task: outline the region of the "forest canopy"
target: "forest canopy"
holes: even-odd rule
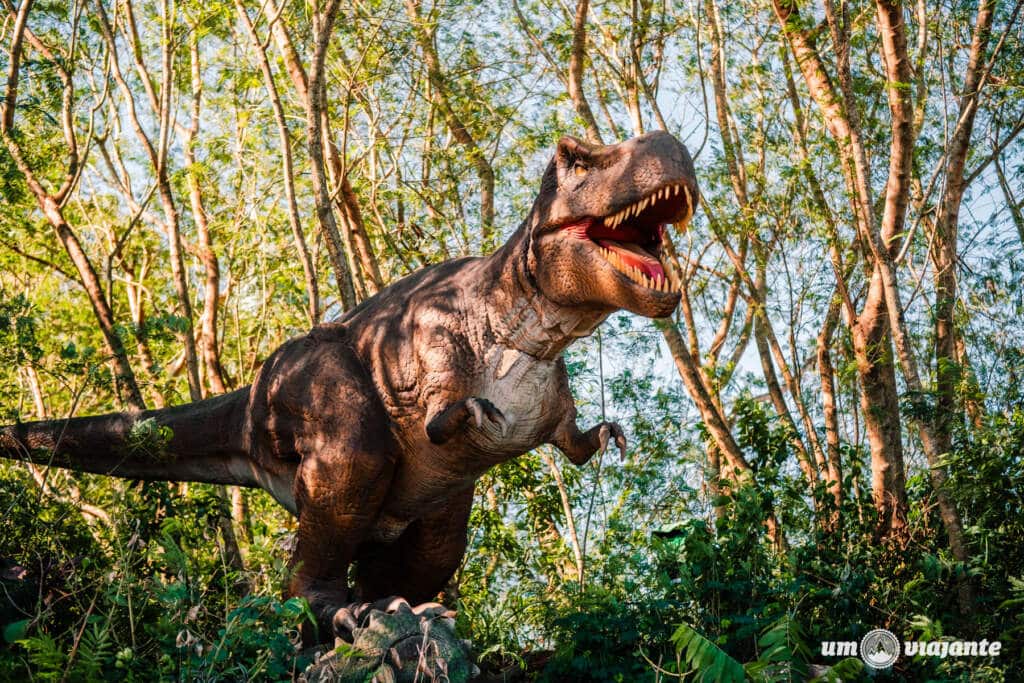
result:
[[[1003,651],[991,657],[902,657],[880,680],[1020,680],[1024,673],[1024,348],[1024,32],[1020,2],[718,2],[466,2],[298,0],[0,0],[0,424],[178,405],[245,387],[280,343],[339,316],[420,267],[495,251],[526,217],[558,138],[568,134],[598,145],[664,129],[686,145],[694,161],[702,197],[688,230],[670,229],[668,268],[683,297],[672,318],[654,321],[619,312],[565,354],[582,420],[616,419],[630,440],[627,460],[603,453],[578,469],[547,445],[492,470],[477,483],[466,558],[443,594],[485,674],[524,672],[541,680],[674,680],[698,670],[713,680],[856,680],[867,675],[859,659],[825,656],[823,641],[854,641],[878,627],[905,641],[999,640]],[[2,460],[0,475],[0,680],[290,680],[311,661],[295,638],[309,611],[302,600],[283,598],[296,521],[263,491],[205,484],[140,483]],[[157,448],[166,434],[141,430],[137,446]]]

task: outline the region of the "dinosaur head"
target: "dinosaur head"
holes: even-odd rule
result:
[[[572,137],[563,137],[544,175],[541,188],[529,220],[529,268],[544,296],[561,305],[627,310],[648,317],[668,317],[679,302],[680,292],[667,276],[661,248],[668,224],[685,225],[693,215],[698,192],[692,161],[685,147],[672,135],[658,131],[608,146],[590,144]]]

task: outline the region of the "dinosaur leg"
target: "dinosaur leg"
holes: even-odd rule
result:
[[[467,522],[472,502],[471,490],[439,506],[409,526],[397,541],[387,544],[367,544],[360,549],[356,562],[356,602],[338,611],[335,618],[335,630],[358,651],[374,653],[373,661],[379,676],[383,668],[391,669],[391,680],[466,681],[480,673],[471,658],[468,641],[459,641],[454,629],[453,612],[436,603],[425,602],[414,607],[408,603],[429,600],[439,593],[460,564],[465,551]],[[355,663],[364,660],[339,658],[329,655],[316,664],[306,677],[311,681],[346,680],[367,676]]]
[[[400,596],[414,604],[434,599],[459,567],[466,549],[468,520],[474,492],[470,489],[441,504],[411,524],[397,541],[387,545],[374,545],[361,552],[356,564],[356,582],[358,599],[368,602],[377,601],[393,596]]]
[[[352,597],[348,585],[348,570],[359,542],[364,538],[373,522],[372,511],[379,510],[383,496],[366,489],[358,498],[358,509],[340,510],[327,505],[303,505],[298,527],[296,548],[293,557],[294,573],[289,588],[289,594],[306,597],[317,622],[315,634],[308,629],[303,631],[303,640],[308,646],[319,642],[329,642],[334,636],[334,618],[339,610],[349,605]],[[339,491],[339,500],[354,500]]]
[[[304,378],[301,373],[283,379],[275,407],[280,406],[276,424],[292,426],[295,450],[301,454],[293,488],[299,522],[292,562],[294,571],[289,593],[306,597],[317,620],[317,641],[332,642],[335,614],[353,601],[348,582],[349,566],[375,523],[390,488],[398,447],[391,435],[389,418],[360,363],[340,344],[326,349],[323,361],[314,366],[319,372],[315,382]],[[307,629],[303,640],[312,645],[314,639]],[[298,413],[298,423],[292,418]]]
[[[369,543],[362,547],[356,560],[356,587],[351,604],[335,613],[335,631],[346,640],[351,640],[353,631],[366,623],[368,616],[375,610],[391,613],[401,610],[414,612],[427,617],[451,616],[455,613],[431,601],[442,590],[460,564],[465,552],[468,518],[472,502],[471,490],[439,506],[410,525],[396,541],[387,544]],[[409,603],[422,604],[412,609]]]

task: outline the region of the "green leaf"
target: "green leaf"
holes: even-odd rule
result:
[[[845,681],[857,679],[863,671],[864,665],[860,659],[852,657],[841,660],[833,665],[821,675],[810,680],[809,683],[841,683]]]
[[[745,679],[743,665],[687,624],[681,624],[670,639],[676,646],[677,651],[691,671],[699,672],[698,680],[719,683],[742,683]]]
[[[25,635],[30,622],[29,618],[9,623],[3,630],[3,635],[5,642],[10,644],[22,639]]]

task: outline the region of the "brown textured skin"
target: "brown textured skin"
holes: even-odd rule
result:
[[[435,597],[462,560],[475,480],[491,467],[549,442],[581,466],[609,439],[626,449],[621,429],[610,422],[581,432],[561,352],[576,338],[587,335],[616,308],[650,317],[666,317],[677,306],[679,295],[638,287],[602,259],[591,241],[570,238],[559,227],[585,216],[607,216],[668,182],[685,182],[696,197],[693,167],[685,148],[667,133],[653,133],[604,148],[563,137],[545,173],[534,208],[507,244],[488,257],[459,259],[423,269],[392,285],[335,321],[285,343],[267,359],[252,386],[215,398],[170,409],[14,425],[0,430],[0,455],[136,479],[205,481],[263,487],[299,518],[292,593],[308,597],[326,639],[339,608],[398,594],[415,603]],[[133,424],[148,417],[174,430],[163,455],[140,455],[123,445]],[[572,170],[581,159],[587,170],[581,177]],[[348,571],[355,561],[355,585],[349,586]]]

